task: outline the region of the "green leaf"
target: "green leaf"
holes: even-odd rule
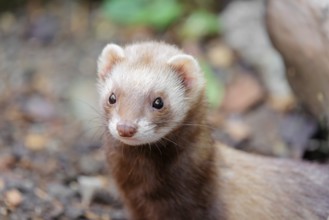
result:
[[[182,36],[185,38],[194,39],[198,39],[202,37],[214,34],[219,33],[219,29],[220,25],[218,17],[216,15],[204,10],[199,10],[194,12],[185,20],[185,21],[182,27],[181,32]]]
[[[204,62],[205,61],[200,61],[200,64],[203,71],[205,75],[206,81],[206,93],[210,107],[216,108],[217,107],[220,105],[223,98],[224,92],[224,86],[216,76],[214,72],[208,63]]]
[[[167,1],[163,0],[157,0],[151,5],[150,6],[148,11],[150,16],[149,17],[149,23],[153,26],[160,29],[164,28],[168,26],[181,16],[182,12],[182,7],[175,1],[171,0]]]
[[[119,0],[107,0],[104,5],[103,8],[106,16],[107,16],[114,21],[119,23],[122,24],[137,24],[141,22],[142,16],[141,9],[142,11],[142,6],[139,1]]]
[[[162,29],[167,27],[182,15],[182,8],[180,4],[175,0],[117,0],[106,0],[104,6],[104,11],[107,16],[114,21],[121,24],[128,25],[144,25],[153,27],[158,29]]]

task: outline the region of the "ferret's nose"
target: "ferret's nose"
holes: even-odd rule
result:
[[[135,134],[137,130],[137,126],[131,123],[126,122],[122,122],[117,124],[117,130],[120,136],[123,137],[131,137]]]

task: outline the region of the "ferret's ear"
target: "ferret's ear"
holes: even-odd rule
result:
[[[199,64],[198,63],[192,56],[184,54],[179,54],[181,55],[176,55],[169,59],[168,64],[178,73],[179,73],[183,80],[184,84],[188,90],[189,89],[194,88],[203,81],[201,76]]]
[[[125,57],[124,52],[124,50],[119,46],[115,44],[109,44],[105,46],[105,47],[102,51],[98,59],[97,68],[98,75],[99,79],[104,80],[115,64],[120,61]]]

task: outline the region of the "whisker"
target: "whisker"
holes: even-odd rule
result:
[[[179,150],[180,146],[174,141],[168,138],[164,137],[164,139],[172,143],[174,143],[175,151],[176,149],[176,154],[179,155]]]
[[[163,139],[168,141],[172,143],[177,146],[179,146],[177,143],[169,139],[170,138],[163,137]]]
[[[181,125],[190,126],[198,126],[207,128],[214,129],[215,127],[210,125],[200,124],[192,124],[184,123]]]
[[[98,114],[101,115],[101,112],[100,114],[99,109],[97,109],[91,104],[82,99],[78,99],[80,98],[76,99],[76,101],[78,101],[84,104],[89,107],[93,110]]]
[[[161,144],[161,141],[155,144],[155,145],[157,149],[160,153],[162,156],[161,145],[159,148],[158,143]],[[164,146],[163,144],[162,146]]]

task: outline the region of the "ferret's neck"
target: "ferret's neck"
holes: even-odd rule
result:
[[[187,115],[184,121],[179,127],[157,143],[143,146],[127,146],[117,142],[117,146],[113,146],[113,140],[108,140],[108,159],[115,179],[122,193],[127,207],[130,211],[133,219],[217,219],[218,210],[219,204],[215,201],[218,197],[216,191],[216,178],[218,178],[216,171],[216,150],[212,142],[211,135],[205,119],[206,107],[202,96],[199,101],[195,106]]]

